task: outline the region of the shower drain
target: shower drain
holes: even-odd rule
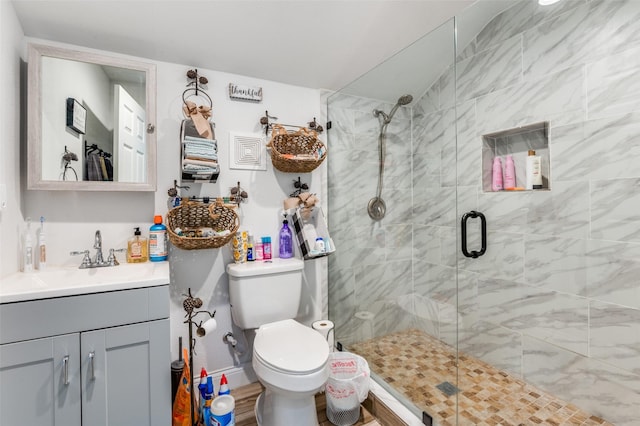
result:
[[[436,387],[448,396],[452,396],[459,392],[460,390],[455,386],[449,382],[445,381],[436,386]]]

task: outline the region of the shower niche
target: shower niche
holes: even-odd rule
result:
[[[516,190],[503,190],[498,192],[520,192],[519,188],[525,189],[526,177],[526,159],[529,150],[534,150],[536,156],[540,156],[541,164],[542,188],[534,190],[536,191],[550,190],[550,163],[548,130],[550,122],[541,122],[533,124],[483,135],[482,140],[482,182],[483,192],[494,192],[492,188],[492,172],[494,157],[500,157],[504,171],[506,157],[512,154],[515,170]]]

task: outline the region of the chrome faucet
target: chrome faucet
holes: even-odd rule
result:
[[[97,230],[95,234],[94,244],[93,248],[96,249],[96,253],[94,262],[93,263],[97,266],[101,266],[105,263],[103,258],[102,249],[102,239],[100,230]]]
[[[123,252],[127,249],[110,249],[108,259],[105,261],[103,257],[102,248],[102,239],[100,230],[97,230],[95,234],[93,248],[96,249],[95,259],[91,261],[89,250],[79,251],[73,251],[69,254],[73,256],[78,255],[83,255],[83,259],[79,268],[82,269],[102,267],[115,266],[119,265],[119,263],[115,256],[115,252]]]

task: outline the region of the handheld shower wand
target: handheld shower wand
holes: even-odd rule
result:
[[[378,118],[382,118],[380,131],[378,139],[379,144],[379,172],[376,196],[369,201],[367,209],[369,215],[372,219],[377,221],[383,219],[386,213],[386,205],[381,196],[383,185],[384,168],[386,153],[386,130],[398,108],[409,104],[413,99],[412,95],[407,94],[400,97],[396,103],[388,114],[378,109],[373,109],[373,115]]]

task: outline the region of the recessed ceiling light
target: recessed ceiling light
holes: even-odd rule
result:
[[[538,0],[539,5],[543,5],[544,6],[553,4],[558,2],[560,0]]]

